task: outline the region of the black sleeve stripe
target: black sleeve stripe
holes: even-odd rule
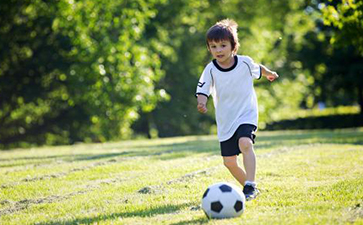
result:
[[[260,74],[258,80],[261,79],[262,75],[262,70],[261,66],[259,66],[260,68]]]
[[[249,70],[251,77],[252,75],[252,73],[249,65],[244,61],[242,62],[245,63],[247,66]]]
[[[208,98],[210,97],[208,95],[204,93],[199,92],[195,94],[195,98],[196,97],[199,95],[203,95],[207,97]]]
[[[210,72],[212,84],[214,84],[214,80],[212,72],[212,68],[211,67]]]

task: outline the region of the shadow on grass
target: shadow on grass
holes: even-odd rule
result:
[[[159,160],[170,160],[183,157],[192,154],[208,153],[212,155],[220,155],[219,143],[217,139],[210,140],[203,140],[202,138],[177,143],[167,144],[161,144],[152,146],[142,145],[134,145],[129,147],[121,146],[113,146],[112,152],[107,152],[108,150],[107,144],[102,148],[105,152],[97,154],[92,154],[92,149],[86,154],[55,155],[49,156],[37,156],[23,157],[8,159],[0,159],[0,162],[5,160],[8,164],[0,165],[0,167],[9,167],[33,164],[35,165],[50,164],[56,161],[73,162],[79,161],[108,160],[116,158],[121,159],[124,157],[153,157]],[[282,146],[300,145],[304,144],[319,143],[344,144],[363,144],[363,132],[360,130],[349,129],[351,130],[338,130],[302,131],[281,132],[261,133],[260,136],[257,132],[256,146],[255,144],[256,150],[261,149]],[[16,162],[22,160],[28,160],[31,162]]]
[[[97,224],[102,221],[111,220],[118,220],[119,218],[124,219],[122,218],[143,217],[141,218],[152,217],[157,215],[166,214],[170,214],[175,213],[180,210],[193,205],[192,203],[183,203],[185,204],[171,205],[166,205],[152,208],[144,210],[137,210],[129,212],[114,213],[107,215],[101,215],[93,217],[89,217],[77,218],[70,220],[60,220],[52,221],[48,222],[34,223],[34,225],[57,225],[61,224],[65,225],[88,224]],[[189,224],[187,223],[177,223],[180,224]]]
[[[37,165],[52,164],[52,163],[64,161],[65,162],[83,161],[90,160],[97,160],[111,158],[118,157],[130,154],[130,152],[122,152],[118,153],[114,153],[92,154],[87,154],[63,155],[41,156],[22,157],[9,159],[1,159],[0,161],[5,161],[9,164],[0,165],[0,168],[12,167],[17,166],[22,166],[32,164]],[[15,163],[8,163],[10,162],[14,161],[13,162]]]
[[[210,221],[206,218],[199,218],[197,219],[187,220],[174,223],[171,223],[171,225],[184,225],[199,224],[204,224],[209,222]]]
[[[0,167],[6,167],[19,166],[31,164],[41,165],[42,164],[49,164],[57,162],[70,162],[81,161],[104,160],[110,159],[118,157],[149,157],[149,156],[167,160],[170,159],[181,157],[184,155],[192,153],[204,153],[219,154],[219,145],[217,140],[208,141],[204,140],[199,141],[187,141],[182,143],[170,144],[159,145],[139,148],[135,146],[126,150],[120,149],[119,153],[115,148],[111,154],[106,152],[98,154],[89,154],[93,152],[89,151],[90,153],[86,154],[78,154],[42,156],[35,156],[23,157],[7,159],[0,159],[0,162],[5,161],[9,164],[0,165]],[[8,163],[13,161],[15,163]],[[174,155],[172,154],[177,153]],[[30,160],[27,162],[25,161]]]

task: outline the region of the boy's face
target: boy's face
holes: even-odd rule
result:
[[[209,46],[209,48],[208,48],[212,55],[218,62],[219,63],[223,64],[224,63],[228,63],[230,59],[234,57],[233,56],[232,46],[229,40],[221,40],[223,41],[216,42],[214,41],[208,42]]]

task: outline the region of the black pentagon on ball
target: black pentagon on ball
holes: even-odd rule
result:
[[[204,192],[203,197],[204,199],[206,197],[210,189],[209,188]]]
[[[218,188],[223,192],[231,192],[232,190],[233,189],[229,186],[224,184],[225,185],[222,185]]]
[[[218,213],[222,210],[223,206],[219,201],[215,201],[217,202],[212,202],[211,205],[211,210]]]
[[[238,200],[237,200],[234,206],[234,208],[236,211],[237,212],[241,211],[243,208],[243,202],[242,202]]]

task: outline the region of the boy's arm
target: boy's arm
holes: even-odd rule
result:
[[[272,82],[273,81],[280,76],[275,72],[270,70],[266,67],[264,65],[260,65],[262,76],[266,77],[268,80]]]
[[[206,105],[208,100],[207,96],[206,96],[202,94],[198,94],[197,97],[197,103],[198,101],[197,107],[198,111],[202,113],[206,113],[208,111]]]

